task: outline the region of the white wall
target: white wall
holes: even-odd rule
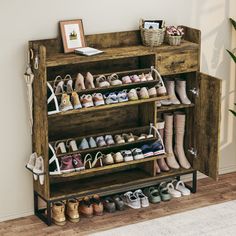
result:
[[[202,71],[219,77],[223,80],[222,111],[221,159],[220,163],[221,172],[236,170],[236,141],[236,120],[228,113],[227,109],[232,106],[235,99],[235,69],[225,52],[225,48],[232,48],[232,29],[227,19],[230,15],[236,17],[236,12],[229,12],[236,9],[235,1],[225,0],[150,0],[143,1],[129,0],[112,1],[108,0],[80,0],[39,0],[0,0],[0,20],[1,24],[0,37],[0,72],[1,90],[0,95],[1,105],[0,128],[0,146],[1,160],[0,183],[0,221],[25,215],[31,214],[33,209],[32,176],[24,169],[24,165],[31,151],[31,139],[27,119],[27,105],[25,84],[23,77],[26,55],[27,40],[57,37],[58,20],[82,18],[86,34],[129,30],[136,29],[140,18],[165,19],[168,24],[183,24],[201,29],[202,33]]]

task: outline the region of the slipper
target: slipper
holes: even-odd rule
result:
[[[149,202],[154,203],[152,204],[159,203],[161,202],[161,197],[159,192],[157,188],[153,187],[148,187],[150,188],[146,188],[144,189],[144,193],[148,198]]]
[[[176,183],[176,187],[175,185],[176,190],[177,190],[184,196],[189,196],[191,193],[189,189],[185,187],[185,185],[183,181],[179,181]]]
[[[174,185],[172,183],[168,183],[167,186],[168,191],[173,198],[177,198],[181,197],[181,192],[175,189]]]
[[[171,200],[171,196],[169,192],[168,193],[168,188],[165,186],[168,185],[164,182],[163,182],[159,185],[158,189],[160,193],[161,199],[163,201],[167,201]]]

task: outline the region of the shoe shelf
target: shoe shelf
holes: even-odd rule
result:
[[[187,170],[185,169],[172,170],[168,172],[164,172],[158,175],[153,177],[143,170],[138,168],[135,168],[114,173],[110,175],[108,174],[102,175],[98,177],[97,176],[84,179],[76,180],[68,182],[53,183],[50,187],[51,191],[51,195],[50,200],[57,200],[76,197],[81,199],[85,196],[90,196],[96,194],[103,196],[110,195],[123,192],[134,189],[142,188],[157,184],[162,180],[184,175],[190,174],[196,172],[192,168]]]
[[[181,104],[175,105],[165,106],[157,107],[157,112],[166,112],[176,110],[188,108],[193,108],[195,106],[192,102],[192,104]]]
[[[89,169],[87,169],[79,171],[75,171],[70,173],[58,175],[51,175],[50,178],[52,181],[53,183],[53,180],[71,177],[74,177],[84,175],[93,174],[108,170],[114,170],[120,168],[129,166],[132,167],[132,165],[135,165],[147,162],[154,161],[158,159],[165,158],[169,157],[168,156],[167,154],[162,154],[164,155],[159,155],[155,156],[147,157],[143,159],[130,161],[126,162],[123,162],[109,165],[105,165],[101,167],[97,167]]]
[[[49,120],[53,120],[53,118],[63,116],[77,114],[83,113],[100,111],[105,110],[116,108],[121,108],[127,106],[132,106],[137,105],[154,102],[157,101],[167,99],[170,97],[168,96],[159,96],[161,97],[157,97],[145,99],[141,99],[134,101],[130,101],[119,103],[106,105],[90,107],[88,108],[83,108],[75,110],[71,110],[50,115],[48,117]]]

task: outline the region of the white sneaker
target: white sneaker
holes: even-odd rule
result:
[[[139,189],[135,191],[134,194],[136,197],[140,199],[141,207],[145,208],[143,207],[148,207],[149,205],[149,201],[147,196],[143,194],[143,193],[141,189]]]
[[[135,101],[139,99],[137,93],[136,89],[131,89],[128,93],[128,97],[130,101]]]
[[[44,161],[42,157],[43,156],[39,156],[38,158],[37,156],[35,163],[35,167],[33,169],[34,174],[35,172],[34,177],[34,179],[37,180],[39,176],[39,181],[42,186],[44,183]]]
[[[35,162],[37,157],[38,157],[36,152],[35,152],[31,154],[29,160],[27,164],[27,168],[29,168],[30,170],[34,170],[33,169],[35,166]]]
[[[134,195],[134,192],[133,194],[130,190],[129,192],[127,192],[122,196],[121,197],[125,205],[126,205],[134,209],[140,209],[141,207],[141,203],[140,198]]]
[[[137,148],[136,148],[132,150],[132,153],[134,160],[139,160],[144,158],[144,156],[141,149]]]
[[[130,150],[123,150],[125,151],[121,151],[121,153],[123,157],[125,162],[131,161],[135,160],[134,159]]]

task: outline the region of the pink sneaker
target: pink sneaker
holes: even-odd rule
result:
[[[122,80],[123,84],[127,84],[132,83],[132,82],[129,76],[126,76],[122,77]]]
[[[61,165],[60,167],[61,173],[69,173],[75,171],[75,169],[72,162],[72,156],[65,156],[61,158]]]
[[[82,161],[81,156],[80,154],[76,154],[72,156],[72,160],[74,168],[76,171],[84,170],[85,168]]]
[[[141,82],[147,81],[146,76],[145,77],[144,73],[140,75],[139,74],[139,78]]]
[[[130,77],[130,78],[133,83],[140,82],[140,79],[138,75],[133,75],[131,76]]]

